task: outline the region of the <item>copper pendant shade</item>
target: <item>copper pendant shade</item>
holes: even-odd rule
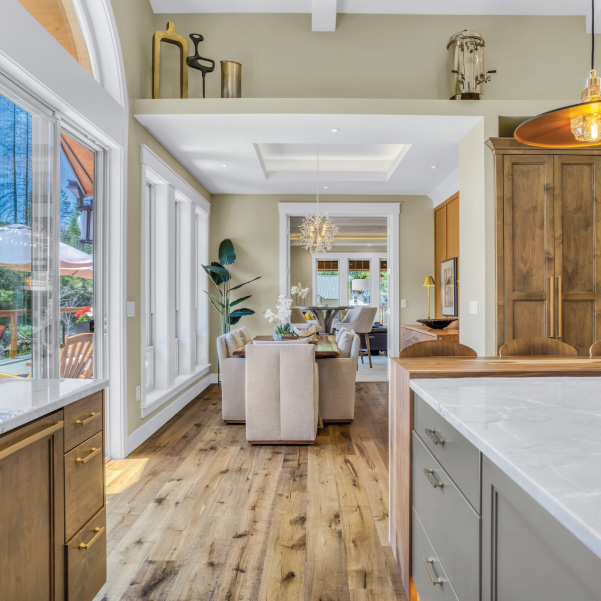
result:
[[[576,148],[596,146],[601,145],[601,100],[600,79],[597,75],[594,68],[594,46],[595,26],[594,21],[595,13],[594,0],[591,0],[592,10],[591,59],[591,69],[587,84],[581,95],[581,103],[559,108],[534,117],[523,123],[515,130],[514,136],[517,141],[532,146],[550,148]]]

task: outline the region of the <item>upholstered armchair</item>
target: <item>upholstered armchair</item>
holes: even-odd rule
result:
[[[360,348],[360,337],[350,330],[341,330],[338,335],[338,342],[340,354],[338,358],[323,358],[316,361],[319,367],[319,403],[322,420],[326,422],[350,422],[354,419],[355,401],[355,384]]]
[[[245,327],[221,336],[217,337],[217,347],[221,382],[222,402],[222,419],[228,423],[245,423],[245,359],[241,357],[236,357],[232,355],[235,350],[251,340],[250,335]]]
[[[252,344],[246,348],[246,434],[248,442],[255,443],[311,444],[315,441],[318,421],[319,401],[319,383],[318,368],[315,362],[315,347],[310,344],[292,344]]]
[[[298,307],[292,307],[291,310],[290,323],[298,329],[307,329],[314,324],[318,333],[323,331],[323,327],[319,325],[319,321],[317,319],[311,320],[307,320],[302,310]]]
[[[344,320],[336,324],[336,330],[344,329],[352,330],[360,336],[364,336],[365,342],[366,354],[368,355],[370,368],[372,367],[372,363],[369,342],[369,334],[371,331],[379,308],[370,306],[356,306],[346,316]]]

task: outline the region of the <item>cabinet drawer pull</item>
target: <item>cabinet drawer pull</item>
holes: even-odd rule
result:
[[[434,559],[430,557],[425,557],[423,558],[426,569],[431,580],[433,585],[442,585],[443,583],[442,578],[436,576],[433,569],[433,565]]]
[[[79,464],[79,463],[83,464],[87,463],[87,462],[101,451],[101,448],[93,447],[91,448],[90,449],[90,454],[89,454],[84,458],[79,458],[81,457],[76,458],[75,462]]]
[[[429,468],[424,468],[424,473],[434,488],[439,488],[437,487],[443,488],[443,483],[435,479],[434,474],[434,470]]]
[[[98,539],[101,536],[105,529],[104,527],[96,527],[94,530],[94,535],[92,539],[87,543],[80,543],[78,548],[81,550],[86,550],[90,548]]]
[[[59,421],[52,425],[47,427],[40,431],[0,451],[0,460],[1,460],[30,445],[38,441],[63,428],[63,422]]]
[[[100,413],[95,412],[91,412],[93,413],[90,413],[88,418],[83,420],[79,419],[76,420],[75,423],[76,426],[83,426],[93,420],[96,416],[100,415]]]
[[[435,429],[425,428],[425,432],[427,435],[433,442],[436,445],[440,444],[443,445],[445,444],[445,440],[441,438],[440,438],[436,435],[436,431]]]

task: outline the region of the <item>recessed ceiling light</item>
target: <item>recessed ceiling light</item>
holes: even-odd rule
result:
[[[328,189],[328,186],[324,186],[324,189]]]
[[[438,167],[435,165],[431,165],[431,169],[435,169]]]
[[[333,133],[337,133],[341,130],[338,128],[331,128],[331,132]]]
[[[227,164],[222,164],[221,166],[224,168],[228,166]]]

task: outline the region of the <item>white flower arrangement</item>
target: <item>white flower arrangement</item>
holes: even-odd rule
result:
[[[286,295],[279,294],[277,298],[276,310],[275,314],[271,309],[267,309],[264,313],[264,317],[271,323],[275,324],[274,330],[276,334],[290,334],[290,322],[292,299],[285,296]]]
[[[303,287],[300,281],[299,283],[291,288],[290,293],[295,299],[298,306],[309,296],[310,288],[308,287],[303,288]]]

